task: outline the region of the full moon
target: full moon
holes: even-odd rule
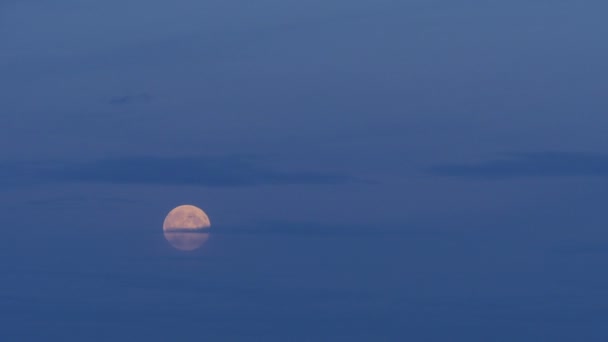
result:
[[[175,208],[169,212],[164,221],[163,226],[164,237],[171,245],[177,249],[187,251],[195,250],[208,240],[209,234],[210,221],[206,213],[198,207],[191,205],[182,205]]]

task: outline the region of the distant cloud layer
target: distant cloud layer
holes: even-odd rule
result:
[[[506,154],[499,158],[472,164],[447,164],[437,165],[427,170],[431,174],[441,176],[461,177],[477,179],[499,179],[541,177],[608,177],[608,155],[587,153],[563,152],[539,152],[535,153],[518,153]]]
[[[78,182],[132,184],[168,185],[183,185],[217,187],[234,187],[260,185],[314,184],[338,184],[357,181],[351,176],[340,174],[310,171],[278,171],[252,158],[232,157],[199,157],[189,158],[173,157],[169,158],[153,157],[128,157],[113,159],[105,159],[89,162],[73,162],[46,164],[10,164],[5,163],[0,165],[0,175],[5,176],[5,180],[10,179],[17,180],[22,183],[34,183],[42,181],[61,182]]]
[[[108,100],[108,103],[112,105],[126,105],[134,103],[148,102],[152,100],[152,96],[146,93],[140,93],[142,94],[130,95],[126,95],[113,97]]]

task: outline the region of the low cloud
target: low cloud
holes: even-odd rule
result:
[[[475,179],[491,179],[536,178],[559,177],[608,177],[608,155],[588,153],[564,152],[539,152],[535,153],[517,153],[505,154],[498,158],[477,163],[465,164],[447,164],[437,165],[427,170],[429,174],[440,176],[459,177]]]
[[[198,228],[194,229],[190,228],[166,228],[165,227],[164,232],[169,233],[173,233],[194,234],[206,234],[210,233],[211,229],[210,227],[205,227],[207,228]]]
[[[312,221],[261,221],[245,225],[233,226],[224,225],[219,229],[210,229],[210,232],[215,235],[260,235],[279,236],[302,237],[369,237],[405,235],[410,236],[437,236],[446,237],[453,236],[455,232],[425,228],[415,228],[405,225],[394,225],[346,224],[329,223]]]

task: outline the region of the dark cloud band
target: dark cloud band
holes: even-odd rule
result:
[[[517,153],[507,154],[496,159],[470,164],[447,164],[437,165],[427,170],[431,175],[469,178],[474,179],[497,179],[563,177],[608,177],[608,155],[585,153],[561,152],[539,152],[537,153]]]

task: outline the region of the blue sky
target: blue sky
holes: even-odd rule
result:
[[[0,244],[1,333],[8,340],[153,340],[373,341],[606,341],[603,318],[608,310],[608,278],[603,271],[608,260],[605,208],[608,160],[605,148],[607,63],[605,4],[600,1],[336,1],[104,1],[0,1],[0,213],[7,230]],[[173,207],[188,202],[207,211],[212,223],[211,238],[201,249],[187,254],[172,249],[162,237],[162,220]]]

